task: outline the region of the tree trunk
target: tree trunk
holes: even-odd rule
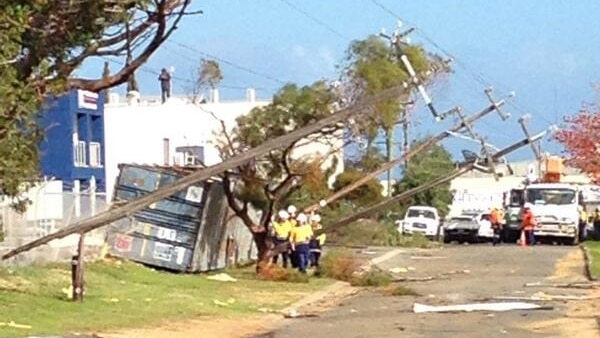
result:
[[[261,269],[269,264],[271,257],[273,257],[272,252],[272,246],[267,231],[263,232],[253,232],[253,239],[257,248],[257,259],[256,272],[260,273]]]

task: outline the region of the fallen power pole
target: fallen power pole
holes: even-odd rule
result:
[[[494,111],[506,103],[506,98],[496,102],[492,102],[492,104],[478,113],[465,119],[450,129],[444,131],[420,144],[409,152],[395,159],[384,164],[376,170],[367,174],[358,180],[350,184],[329,196],[323,201],[314,204],[304,209],[307,212],[312,212],[317,210],[321,207],[330,203],[342,197],[380,175],[390,169],[398,165],[401,165],[403,161],[410,158],[416,154],[427,150],[439,142],[457,132],[481,118]],[[515,93],[511,93],[508,97],[513,97]],[[500,115],[504,119],[505,115]]]
[[[479,164],[477,160],[476,162],[459,163],[459,169],[447,176],[442,177],[425,184],[403,192],[399,194],[351,215],[341,219],[330,225],[331,228],[333,228],[346,225],[359,219],[370,215],[375,212],[393,205],[398,202],[409,198],[415,195],[445,183],[449,182],[453,179],[473,169],[478,169]],[[524,139],[510,145],[502,149],[484,160],[488,161],[490,160],[495,161],[516,150],[540,139],[547,133],[547,130],[533,136],[529,136]]]
[[[310,135],[326,127],[346,120],[363,110],[382,100],[394,97],[399,97],[406,89],[402,86],[396,86],[364,99],[349,107],[341,109],[333,114],[305,127],[293,131],[285,135],[267,141],[258,146],[215,165],[200,169],[164,187],[129,202],[123,205],[75,223],[47,236],[42,237],[10,251],[2,256],[2,261],[18,254],[48,243],[53,240],[62,238],[75,233],[85,233],[131,215],[154,203],[172,195],[195,184],[242,165],[255,158],[263,155],[272,150],[285,147],[297,140]]]
[[[435,180],[406,191],[369,207],[363,210],[341,219],[328,226],[334,228],[346,225],[357,220],[365,217],[377,211],[395,204],[400,201],[407,199],[415,195],[428,190],[442,184],[446,183],[459,176],[473,169],[474,167],[474,163],[457,170],[453,173],[449,175],[441,177]]]

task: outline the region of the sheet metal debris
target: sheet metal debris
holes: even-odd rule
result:
[[[433,306],[417,303],[413,304],[413,313],[428,313],[457,312],[489,311],[497,312],[515,310],[547,310],[553,308],[541,306],[537,304],[521,302],[500,302],[496,303],[476,303],[440,306]]]
[[[218,273],[220,274],[213,275],[206,277],[209,280],[224,282],[237,282],[237,279],[232,277],[229,275],[225,273]]]

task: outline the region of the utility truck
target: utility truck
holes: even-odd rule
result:
[[[584,206],[583,190],[581,185],[561,182],[560,178],[562,173],[562,160],[558,158],[548,158],[546,164],[547,169],[542,179],[538,180],[528,179],[524,186],[510,190],[509,198],[505,201],[506,213],[506,225],[503,236],[505,240],[511,242],[516,241],[520,233],[522,209],[525,203],[532,204],[531,209],[537,221],[537,225],[534,230],[534,235],[538,238],[551,240],[555,242],[562,242],[573,245],[577,244],[579,240],[579,209]]]

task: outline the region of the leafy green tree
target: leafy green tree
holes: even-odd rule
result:
[[[38,178],[38,145],[44,134],[37,123],[44,99],[49,95],[59,95],[72,88],[78,88],[98,92],[125,83],[142,64],[166,41],[186,13],[191,0],[129,0],[121,1],[107,0],[85,1],[57,0],[50,1],[34,0],[4,1],[0,3],[0,89],[0,192],[10,196],[17,196],[27,182]],[[120,69],[113,74],[99,74],[98,78],[77,78],[72,75],[85,61],[95,57],[124,57],[129,56]]]
[[[407,84],[405,92],[398,98],[383,100],[375,105],[372,115],[364,119],[364,123],[357,128],[362,137],[366,139],[366,146],[361,155],[369,158],[366,163],[370,163],[373,158],[372,151],[377,149],[372,144],[382,131],[386,145],[386,159],[391,161],[392,155],[394,133],[396,126],[404,116],[406,105],[414,88],[408,85],[410,78],[400,58],[401,54],[407,56],[421,81],[425,84],[432,82],[437,74],[449,72],[448,66],[439,56],[427,53],[421,46],[409,45],[399,43],[393,46],[377,36],[371,36],[364,40],[353,41],[347,51],[342,77],[346,87],[345,93],[350,101],[357,100],[366,95],[372,95],[396,86]]]
[[[361,207],[371,205],[380,201],[383,199],[382,193],[383,191],[383,187],[377,179],[373,179],[366,184],[363,185],[345,196],[344,200],[351,202],[354,206]],[[345,171],[337,176],[333,188],[335,192],[363,177],[365,174],[360,171],[351,169]]]
[[[406,190],[414,188],[441,177],[449,175],[455,170],[455,165],[450,154],[441,146],[437,145],[424,152],[420,153],[411,158],[408,168],[405,172],[403,177],[394,187],[394,194],[398,194]],[[421,205],[436,207],[442,215],[447,214],[453,197],[450,189],[450,183],[447,183],[418,194],[402,204],[401,213],[409,206],[414,205]],[[418,146],[418,142],[413,146]]]
[[[297,141],[285,148],[275,150],[238,168],[236,173],[225,173],[223,179],[229,206],[251,231],[258,249],[259,262],[267,259],[271,249],[268,240],[269,223],[274,211],[285,206],[286,202],[297,201],[303,197],[320,197],[326,194],[326,183],[331,170],[323,170],[322,165],[330,154],[308,157],[299,157],[296,152],[304,142],[327,142],[332,135],[342,135],[341,126],[335,126]],[[271,104],[251,110],[249,114],[237,117],[236,126],[230,134],[225,132],[219,147],[222,158],[228,158],[259,145],[270,139],[284,135],[293,130],[309,125],[331,114],[333,104],[336,102],[336,96],[325,82],[318,82],[310,86],[299,87],[291,84],[285,86],[275,94]],[[252,207],[260,211],[261,218],[257,223],[251,215]]]
[[[190,89],[191,98],[193,102],[197,102],[203,92],[207,89],[215,89],[222,80],[223,76],[221,68],[217,61],[213,60],[202,59],[198,68],[193,74],[192,85]]]

